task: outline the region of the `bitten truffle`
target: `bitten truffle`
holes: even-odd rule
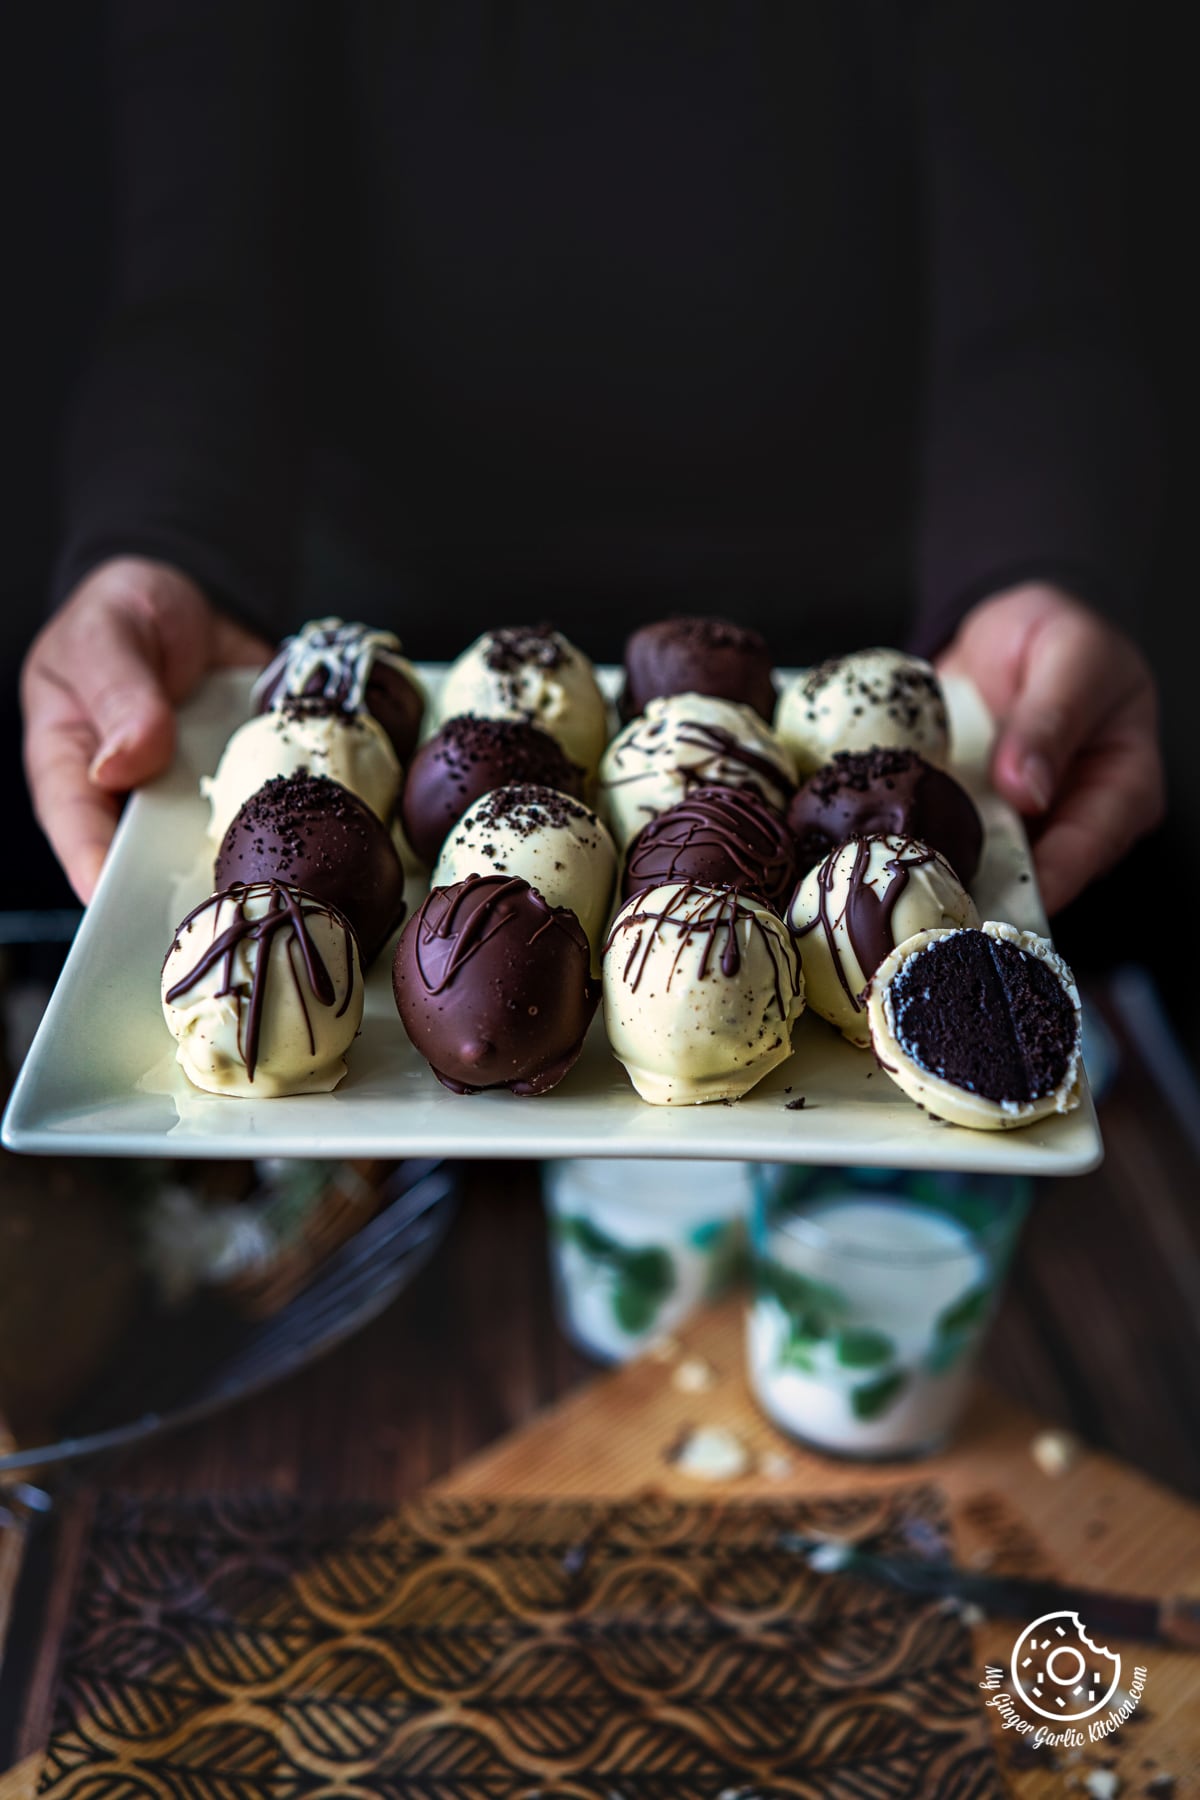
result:
[[[703,886],[737,888],[781,912],[790,901],[798,874],[792,837],[779,813],[747,788],[697,788],[685,799],[647,824],[629,845],[623,881],[623,898],[674,881],[691,881]]]
[[[502,628],[483,634],[451,664],[438,698],[438,721],[469,713],[482,717],[529,720],[554,737],[571,760],[593,775],[608,736],[608,708],[591,663],[563,634],[548,624]]]
[[[867,993],[871,1043],[881,1067],[907,1094],[939,1119],[977,1129],[1012,1129],[1079,1105],[1082,1086],[1082,1039],[1079,995],[1071,972],[1047,940],[1002,923],[986,922],[978,929],[923,931],[899,944],[877,969]]]
[[[363,1010],[363,984],[353,930],[345,917],[310,894],[269,880],[215,893],[180,922],[164,963],[161,984],[164,1018],[178,1044],[177,1059],[192,1085],[218,1095],[266,1098],[331,1091],[347,1072],[344,1057],[359,1028]]]
[[[369,965],[402,919],[405,911],[403,870],[391,838],[376,816],[357,798],[332,780],[303,773],[270,780],[244,804],[228,828],[215,861],[216,886],[275,880],[301,888],[347,915],[357,934],[364,965]]]
[[[935,763],[945,762],[949,747],[948,715],[941,685],[931,664],[893,649],[876,648],[829,660],[793,677],[781,694],[774,722],[776,732],[792,753],[801,776],[818,768],[838,752],[894,746],[914,749]]]
[[[977,873],[983,841],[983,826],[971,797],[953,777],[912,750],[893,747],[839,753],[801,784],[789,807],[788,822],[796,842],[797,860],[801,874],[816,865],[840,844],[851,838],[890,835],[917,839],[938,851],[968,887]]]
[[[296,635],[286,638],[253,687],[252,702],[259,713],[281,704],[288,697],[320,697],[347,714],[368,713],[382,726],[400,762],[405,764],[416,747],[425,705],[425,695],[411,663],[403,656],[400,640],[391,632],[331,617],[306,623]]]
[[[401,934],[393,964],[393,988],[397,1009],[411,1041],[446,1087],[463,1094],[501,1086],[522,1097],[543,1095],[560,1082],[578,1058],[599,997],[591,978],[589,943],[575,915],[568,908],[554,908],[519,877],[470,876],[452,886],[433,890]]]
[[[515,784],[545,786],[579,799],[583,798],[584,771],[569,760],[557,741],[526,719],[494,719],[462,715],[450,718],[419,750],[408,771],[401,803],[402,828],[412,849],[426,867],[432,867],[449,832],[474,802],[495,788]]]
[[[772,662],[767,643],[758,632],[718,617],[674,617],[640,627],[627,641],[624,660],[625,680],[620,702],[620,716],[626,721],[644,712],[650,700],[677,693],[701,693],[749,705],[769,724],[772,720],[777,697],[772,675]]]

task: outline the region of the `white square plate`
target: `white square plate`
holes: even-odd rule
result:
[[[181,714],[178,755],[169,773],[133,798],[9,1103],[2,1138],[11,1150],[36,1153],[213,1158],[443,1155],[494,1159],[576,1156],[714,1158],[1067,1175],[1095,1166],[1103,1151],[1090,1095],[1076,1112],[1012,1132],[976,1132],[931,1121],[880,1072],[869,1054],[856,1051],[818,1018],[807,1014],[797,1030],[793,1057],[738,1103],[666,1109],[642,1103],[608,1050],[599,1014],[575,1070],[547,1097],[520,1099],[500,1090],[460,1097],[442,1087],[407,1040],[391,1000],[389,955],[381,956],[368,979],[365,1018],[344,1082],[333,1094],[265,1100],[214,1097],[192,1090],[176,1063],[158,1002],[160,966],[178,920],[210,890],[200,775],[212,771],[229,735],[248,714],[249,675],[215,676]],[[985,856],[973,890],[982,916],[1046,930],[1021,821],[985,784],[990,721],[972,687],[948,684],[956,770],[975,795],[986,829]],[[443,670],[430,665],[419,672],[434,691]],[[617,672],[607,668],[600,677],[613,693]]]

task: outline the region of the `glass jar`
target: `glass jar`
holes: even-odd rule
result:
[[[994,1311],[1032,1192],[1028,1179],[963,1174],[755,1165],[751,1217],[751,1295],[746,1326],[750,1384],[761,1407],[787,1434],[820,1451],[849,1458],[882,1459],[926,1455],[945,1443],[961,1413],[983,1337]]]
[[[588,1355],[608,1363],[625,1360],[655,1339],[673,1331],[696,1305],[725,1291],[744,1265],[745,1225],[750,1196],[750,1165],[738,1162],[614,1158],[556,1160],[543,1165],[543,1193],[549,1228],[556,1308],[561,1329]]]

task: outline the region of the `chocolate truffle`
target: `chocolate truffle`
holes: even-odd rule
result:
[[[650,699],[683,692],[701,693],[749,705],[770,725],[777,698],[772,676],[772,661],[766,642],[758,632],[717,617],[673,617],[644,626],[630,636],[625,647],[625,682],[620,701],[620,716],[626,721],[644,712]]]
[[[576,914],[592,946],[594,972],[599,973],[599,959],[617,871],[617,853],[610,834],[595,812],[571,796],[542,786],[517,784],[491,790],[469,808],[445,840],[430,882],[435,887],[448,887],[472,873],[516,875],[529,882],[551,906],[567,906]]]
[[[386,825],[390,821],[400,790],[402,770],[384,729],[369,714],[347,714],[327,699],[288,699],[270,712],[247,721],[230,736],[213,777],[202,777],[199,785],[211,808],[209,837],[218,844],[241,805],[270,778],[303,771],[330,778],[358,796]]]
[[[988,922],[978,929],[921,931],[898,945],[878,968],[867,993],[871,1042],[881,1067],[912,1098],[941,1120],[979,1129],[1011,1129],[1078,1106],[1082,1093],[1081,1005],[1073,976],[1048,940],[999,922]]]
[[[805,974],[807,1005],[861,1049],[871,1042],[863,991],[874,971],[898,943],[925,929],[979,924],[976,908],[952,869],[930,846],[897,835],[857,839],[838,846],[801,880],[787,919],[797,940]]]
[[[892,649],[876,648],[829,660],[794,676],[781,694],[774,721],[775,730],[791,752],[801,776],[827,763],[836,752],[894,746],[916,749],[934,762],[945,762],[949,745],[948,715],[943,692],[935,670],[928,662]]]
[[[740,703],[697,694],[678,694],[650,701],[644,714],[627,725],[608,746],[601,764],[600,788],[614,834],[622,847],[651,819],[679,803],[698,787],[748,788],[783,812],[795,788],[795,769],[790,755],[753,709]]]
[[[289,697],[322,697],[347,714],[368,713],[381,725],[401,763],[407,762],[417,743],[426,700],[413,667],[403,655],[400,640],[391,632],[331,617],[306,623],[297,635],[286,638],[253,687],[252,702],[260,714]]]
[[[590,950],[583,929],[570,909],[552,907],[520,877],[472,875],[450,887],[434,889],[402,932],[393,961],[393,987],[397,1008],[409,1037],[443,1084],[459,1094],[502,1086],[523,1097],[545,1094],[564,1078],[577,1059],[599,998],[590,976]]]
[[[349,920],[314,896],[273,880],[244,885],[236,884],[204,901],[180,923],[164,963],[161,982],[163,1015],[178,1044],[177,1060],[192,1084],[213,1094],[266,1098],[331,1091],[346,1073],[344,1055],[360,1028],[364,999],[357,945]]]
[[[526,719],[496,719],[462,715],[447,719],[438,732],[420,748],[409,769],[400,806],[404,833],[415,854],[427,868],[434,865],[446,836],[472,803],[494,788],[511,784],[532,784],[553,788],[577,798],[583,798],[584,770],[570,762],[557,741]]]
[[[623,880],[623,897],[675,881],[688,880],[704,886],[736,888],[781,911],[790,900],[798,874],[792,837],[779,813],[748,789],[701,787],[646,825],[629,846]]]
[[[370,809],[335,781],[303,773],[268,780],[241,808],[226,833],[216,858],[215,884],[222,889],[236,882],[282,881],[303,889],[346,914],[357,933],[364,966],[369,965],[404,916],[404,876],[391,837]]]
[[[593,775],[609,734],[608,708],[591,663],[564,635],[549,624],[501,628],[481,635],[448,669],[436,704],[439,722],[460,714],[530,720],[555,738],[572,761]]]
[[[690,1105],[740,1098],[791,1054],[793,1027],[803,1011],[804,979],[790,933],[775,912],[735,890],[708,888],[687,882],[669,884],[634,895],[615,918],[604,953],[604,1017],[610,1045],[642,1099],[657,1105]]]
[[[982,822],[970,796],[953,777],[911,749],[888,747],[839,753],[802,783],[788,809],[788,823],[795,838],[798,865],[802,874],[824,859],[837,845],[856,837],[891,835],[918,839],[943,855],[963,883],[969,885],[977,872],[983,841]]]

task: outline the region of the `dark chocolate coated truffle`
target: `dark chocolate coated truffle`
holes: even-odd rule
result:
[[[283,882],[307,892],[346,915],[356,933],[364,967],[372,961],[405,914],[404,876],[397,852],[385,827],[368,807],[336,781],[302,772],[270,779],[244,803],[223,838],[214,867],[216,888],[266,881]]]
[[[398,640],[390,633],[334,619],[312,622],[293,638],[286,638],[254,687],[256,710],[261,713],[289,698],[324,699],[335,709],[353,713],[363,709],[372,715],[387,735],[403,765],[416,748],[424,709],[424,697],[407,673]]]
[[[1011,942],[977,929],[949,933],[911,956],[890,983],[897,1043],[918,1067],[985,1100],[1012,1105],[1032,1104],[1053,1093],[1065,1079],[1077,1053],[1078,1024],[1074,1005],[1059,974],[1043,960]]]
[[[393,987],[397,1008],[409,1037],[445,1086],[463,1094],[500,1086],[522,1096],[542,1095],[561,1081],[577,1059],[598,1001],[598,988],[590,978],[590,945],[571,909],[551,907],[529,883],[517,877],[473,875],[451,886],[434,889],[402,932],[393,962]]]
[[[769,725],[772,721],[777,697],[772,678],[772,663],[767,644],[758,632],[717,617],[675,617],[643,626],[629,637],[625,651],[625,683],[618,708],[625,722],[641,714],[650,699],[680,693],[695,692],[751,705]]]
[[[403,829],[414,853],[431,868],[448,833],[475,800],[495,788],[516,783],[550,787],[582,799],[585,772],[570,761],[554,738],[526,720],[490,719],[461,714],[451,718],[420,748],[408,771],[400,806]]]
[[[951,775],[905,747],[839,753],[802,783],[790,804],[787,820],[796,840],[798,870],[802,875],[819,863],[839,844],[856,837],[889,836],[913,838],[934,848],[948,861],[961,882],[968,887],[978,870],[983,838],[982,822],[970,796]]]
[[[670,882],[689,881],[703,886],[736,888],[778,910],[785,908],[798,877],[793,839],[780,815],[749,789],[703,787],[647,823],[628,848],[622,888],[624,898]]]

